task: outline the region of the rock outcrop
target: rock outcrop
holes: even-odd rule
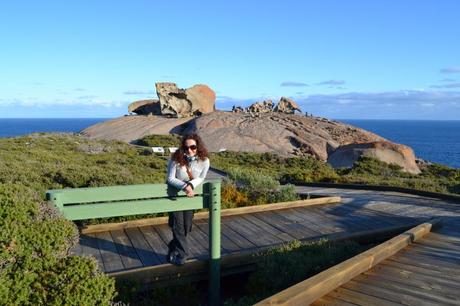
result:
[[[196,132],[205,139],[210,151],[218,151],[223,148],[232,151],[273,152],[285,156],[299,156],[310,155],[324,161],[328,159],[328,154],[340,146],[345,144],[378,141],[384,141],[385,139],[375,134],[338,122],[316,117],[308,117],[296,115],[279,113],[262,113],[257,116],[252,116],[248,113],[233,113],[217,111],[194,119],[188,123],[183,133]]]
[[[296,110],[301,113],[302,112],[300,108],[296,102],[291,99],[285,97],[281,97],[277,105],[275,106],[272,100],[265,100],[260,102],[256,102],[250,105],[249,107],[243,108],[240,106],[233,106],[232,112],[239,113],[243,112],[256,114],[263,113],[271,113],[275,112],[289,114],[294,114]]]
[[[335,168],[344,167],[351,168],[354,162],[358,160],[361,156],[372,157],[388,163],[393,163],[402,167],[407,172],[417,174],[421,172],[415,161],[415,156],[413,150],[409,147],[401,144],[397,144],[386,141],[379,141],[377,142],[373,142],[357,144],[352,144],[341,146],[329,155],[327,162]]]
[[[148,114],[157,115],[161,115],[161,109],[160,105],[159,100],[155,99],[145,99],[147,100],[142,100],[136,101],[132,103],[128,106],[128,112],[131,113],[135,113],[139,115],[150,115]]]
[[[329,162],[335,167],[349,167],[361,156],[370,156],[375,157],[383,161],[400,165],[407,171],[413,173],[419,173],[413,151],[409,147],[392,143],[373,133],[340,122],[319,117],[303,116],[276,112],[266,113],[260,113],[256,116],[246,112],[229,112],[215,111],[198,117],[176,118],[168,118],[164,116],[128,116],[97,124],[81,132],[91,138],[117,140],[132,142],[149,134],[182,134],[197,132],[204,140],[211,152],[217,152],[223,149],[231,151],[270,152],[285,156],[312,156],[320,160]]]
[[[296,102],[291,99],[285,97],[281,97],[281,98],[274,110],[275,112],[279,112],[289,114],[294,114],[296,110],[297,111],[302,112],[300,108]]]
[[[212,112],[215,110],[215,105],[216,95],[207,85],[196,85],[188,89],[179,89],[175,83],[156,83],[155,85],[161,108],[161,114],[167,116],[179,118],[199,115]]]
[[[265,100],[263,101],[254,103],[247,108],[246,111],[256,113],[267,113],[272,112],[274,107],[274,103],[270,100]]]
[[[108,140],[115,140],[132,143],[145,136],[155,134],[159,135],[176,134],[181,134],[189,121],[194,119],[192,118],[169,118],[162,116],[149,115],[151,116],[126,116],[99,123],[82,130],[80,133],[93,139]]]

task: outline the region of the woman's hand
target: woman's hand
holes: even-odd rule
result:
[[[191,186],[189,185],[187,185],[184,190],[185,194],[186,192],[187,197],[193,197],[195,194]]]

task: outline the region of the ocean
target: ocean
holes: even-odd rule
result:
[[[442,121],[420,120],[352,120],[342,119],[341,121],[364,129],[375,133],[391,141],[409,146],[414,150],[416,156],[423,159],[457,168],[460,168],[460,121]]]
[[[460,169],[460,121],[396,120],[360,120],[338,119],[340,121],[368,130],[394,142],[404,144],[413,148],[416,156],[426,160],[443,164]],[[38,119],[0,119],[0,137],[11,137],[23,135],[35,132],[78,132],[89,126],[110,119],[106,118]]]

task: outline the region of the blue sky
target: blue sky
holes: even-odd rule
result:
[[[184,88],[200,83],[207,84],[217,92],[217,109],[229,109],[234,105],[244,106],[262,99],[278,100],[282,96],[288,96],[298,102],[303,110],[315,115],[334,118],[377,119],[460,119],[460,1],[395,1],[326,1],[136,1],[84,1],[16,1],[0,2],[0,117],[116,117],[127,113],[127,105],[136,100],[155,97],[154,82],[171,81]]]

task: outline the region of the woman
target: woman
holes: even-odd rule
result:
[[[167,184],[172,187],[176,193],[180,190],[184,191],[189,198],[195,196],[194,189],[203,182],[207,174],[210,164],[206,147],[200,137],[196,134],[191,134],[183,136],[179,149],[172,155],[168,164],[167,179]],[[168,261],[177,265],[183,265],[189,254],[188,239],[192,226],[193,210],[175,212],[169,213],[169,225],[172,229],[173,235],[173,239],[169,244]]]

